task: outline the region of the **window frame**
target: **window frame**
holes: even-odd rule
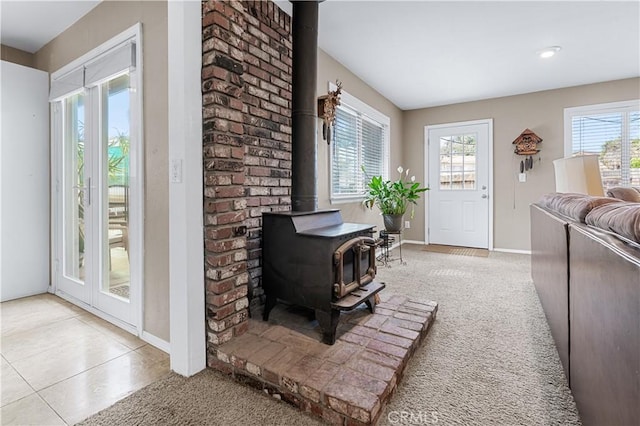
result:
[[[629,113],[633,112],[640,111],[640,99],[622,101],[564,108],[564,157],[569,157],[573,156],[572,122],[574,117],[601,114],[627,114],[627,118]],[[621,137],[623,141],[630,140],[628,119],[623,118],[623,123]]]
[[[377,122],[383,126],[383,154],[382,163],[383,177],[387,180],[389,175],[390,149],[391,121],[389,117],[347,92],[343,90],[340,97],[341,105],[345,106],[354,111],[360,116],[365,116],[371,121]],[[333,193],[333,157],[335,144],[333,140],[328,150],[329,199],[331,204],[350,203],[364,200],[365,195],[364,191],[360,194],[338,195]],[[329,91],[334,91],[338,88],[335,83],[329,82]],[[363,141],[359,140],[357,144],[361,145]]]

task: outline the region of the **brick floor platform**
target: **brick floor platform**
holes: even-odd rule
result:
[[[303,311],[277,305],[272,312],[270,321],[250,320],[248,332],[221,346],[208,356],[208,366],[233,376],[238,381],[259,389],[336,425],[353,425],[374,424],[397,386],[409,359],[424,339],[436,315],[438,306],[436,302],[420,301],[397,295],[383,293],[374,315],[364,308],[341,314],[336,343],[332,346],[321,343],[317,322],[306,317]]]

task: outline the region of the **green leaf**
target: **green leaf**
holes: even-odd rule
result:
[[[404,214],[409,203],[416,205],[419,198],[419,194],[430,189],[426,187],[420,187],[420,182],[413,182],[403,179],[402,172],[399,179],[395,181],[383,180],[382,176],[372,176],[367,183],[367,190],[365,194],[365,199],[362,203],[369,208],[373,208],[374,205],[378,207],[383,214]],[[362,169],[364,172],[364,165]]]

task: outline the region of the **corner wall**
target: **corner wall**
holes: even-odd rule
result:
[[[403,152],[407,167],[424,174],[424,126],[489,118],[494,118],[494,245],[496,249],[530,250],[530,234],[529,205],[546,193],[555,191],[555,180],[552,160],[564,157],[564,108],[586,105],[638,99],[640,95],[640,78],[627,79],[466,103],[408,111],[403,114],[404,139]],[[513,153],[512,142],[526,127],[532,130],[544,140],[540,145],[540,162],[536,161],[532,171],[527,172],[527,181],[523,183],[518,182],[519,163],[521,159]],[[420,210],[416,209],[415,225],[405,232],[405,239],[424,240],[425,228],[425,217],[423,205]]]
[[[18,49],[8,46],[4,45],[0,45],[0,52],[1,60],[32,68],[34,68],[35,62],[35,58],[34,54]]]
[[[335,83],[336,79],[344,83],[342,89],[390,118],[390,166],[389,175],[392,179],[397,177],[396,168],[401,165],[406,169],[402,153],[403,137],[403,114],[401,110],[381,95],[325,52],[318,49],[318,72],[317,95],[327,94],[329,90],[329,82]],[[378,229],[384,229],[381,215],[377,208],[370,210],[365,208],[361,202],[355,202],[332,204],[330,200],[329,180],[330,170],[329,156],[331,151],[329,147],[322,137],[322,122],[318,118],[317,134],[318,152],[318,203],[320,209],[334,208],[340,209],[345,222],[377,224]],[[411,174],[415,174],[418,181],[424,181],[422,177],[423,170],[413,169]],[[407,214],[404,220],[410,220]]]

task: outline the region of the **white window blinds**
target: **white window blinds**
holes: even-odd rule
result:
[[[89,87],[111,78],[125,70],[135,68],[135,43],[127,43],[111,50],[85,66],[85,86]]]
[[[83,89],[84,87],[84,68],[82,67],[73,70],[57,79],[51,81],[50,94],[49,101],[54,101],[66,96],[68,96]]]
[[[111,78],[124,71],[134,69],[136,65],[136,45],[133,41],[128,41],[111,49],[92,60],[51,81],[50,94],[49,101],[55,101],[79,91],[86,87],[91,87]]]
[[[331,200],[362,197],[364,193],[367,178],[362,170],[364,165],[367,176],[381,175],[386,176],[386,157],[389,126],[345,103],[343,97],[343,104],[337,108],[335,124],[333,130],[331,173]]]
[[[571,115],[571,155],[593,154],[598,155],[604,189],[619,186],[640,186],[640,111],[628,108],[609,108],[590,111],[586,110],[578,111]]]

